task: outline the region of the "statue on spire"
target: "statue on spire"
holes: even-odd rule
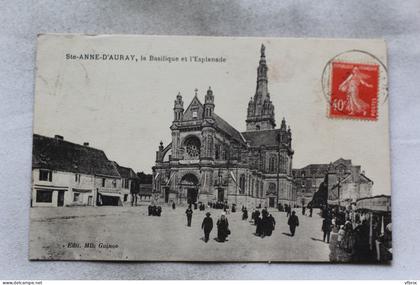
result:
[[[265,57],[265,46],[263,43],[261,46],[261,57]]]

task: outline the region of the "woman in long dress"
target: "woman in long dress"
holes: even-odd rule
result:
[[[346,110],[349,111],[349,114],[352,115],[355,113],[362,113],[365,115],[367,111],[365,110],[370,106],[362,100],[359,96],[359,87],[361,84],[369,88],[372,88],[372,85],[368,83],[364,80],[369,78],[371,76],[361,73],[358,67],[354,67],[351,74],[347,77],[345,81],[340,84],[339,91],[346,92],[347,96],[347,103]]]
[[[228,228],[229,224],[225,214],[223,212],[220,218],[217,222],[217,239],[219,242],[223,242],[227,240],[226,239],[229,233],[228,234],[229,229]]]

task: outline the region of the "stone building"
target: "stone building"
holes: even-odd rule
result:
[[[131,172],[134,173],[131,169],[123,167],[108,159],[104,151],[91,147],[88,142],[82,145],[73,143],[65,140],[62,136],[57,135],[53,138],[34,134],[33,139],[32,174],[32,194],[31,205],[35,207],[89,206],[114,205],[123,205],[123,201],[129,197],[130,189],[122,185],[123,180],[119,171],[120,170],[123,174],[124,179],[129,178]]]
[[[298,203],[300,205],[306,205],[313,199],[314,195],[320,188],[321,183],[326,182],[328,193],[326,193],[328,202],[330,204],[339,204],[344,205],[355,202],[361,198],[370,197],[372,194],[371,189],[373,185],[373,181],[366,176],[360,165],[353,165],[351,160],[341,158],[328,164],[311,164],[299,169],[293,169],[294,182],[297,189]]]
[[[268,90],[267,68],[265,53],[265,48],[262,44],[257,72],[256,92],[248,104],[246,123],[246,131],[240,132],[215,113],[215,95],[210,87],[206,92],[203,103],[199,100],[197,89],[190,104],[184,110],[184,103],[181,94],[177,95],[174,104],[174,119],[171,126],[172,141],[165,145],[161,142],[156,155],[156,163],[153,169],[153,187],[154,199],[159,202],[168,203],[172,201],[182,204],[201,202],[205,203],[219,201],[251,207],[260,205],[274,207],[279,203],[295,203],[296,197],[292,190],[292,162],[293,156],[291,131],[283,117],[280,128],[276,128],[274,109]]]

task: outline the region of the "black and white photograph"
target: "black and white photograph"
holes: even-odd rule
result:
[[[313,262],[390,264],[392,258],[391,184],[388,109],[386,44],[383,40],[366,40],[208,37],[85,35],[40,34],[38,38],[33,139],[29,255],[30,260],[78,260],[236,262]]]

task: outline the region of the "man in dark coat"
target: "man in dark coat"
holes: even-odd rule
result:
[[[242,220],[247,220],[248,218],[248,212],[246,207],[243,207],[242,212]]]
[[[290,229],[291,235],[292,236],[294,236],[295,232],[297,226],[299,226],[299,220],[297,216],[295,211],[292,211],[291,215],[288,220],[288,224]]]
[[[148,216],[151,216],[152,214],[152,206],[153,205],[149,204],[148,209]]]
[[[161,216],[162,209],[161,206],[157,206],[156,210],[156,214],[157,216]]]
[[[220,242],[224,242],[229,234],[229,230],[228,225],[229,227],[228,221],[224,213],[222,213],[221,217],[217,222],[217,231],[218,229],[217,236],[217,240]]]
[[[257,225],[257,220],[260,219],[260,211],[256,209],[254,213],[254,225]]]
[[[329,243],[331,230],[332,228],[332,224],[331,220],[328,215],[326,218],[324,218],[322,225],[322,230],[324,234],[323,235],[323,241],[327,240],[327,243]]]
[[[175,202],[172,202],[172,209],[175,210],[176,209],[176,205]]]
[[[206,216],[203,220],[202,224],[202,228],[204,232],[204,241],[207,243],[209,239],[209,235],[212,230],[213,226],[213,221],[211,217],[209,216],[212,215],[208,212],[207,211]]]
[[[292,216],[291,215],[291,209],[290,205],[286,205],[287,209],[286,208],[287,216],[288,217]]]
[[[257,237],[258,236],[262,236],[263,234],[263,227],[262,218],[260,217],[260,213],[258,210],[255,215],[256,232]]]
[[[262,220],[261,218],[262,230],[262,237],[269,236],[271,236],[273,229],[272,219],[269,216],[268,211],[263,211]]]
[[[267,233],[268,236],[271,236],[272,232],[273,230],[274,232],[276,222],[275,221],[274,217],[270,214],[268,215],[269,225],[269,229]]]
[[[193,211],[191,207],[191,205],[189,205],[189,206],[185,213],[186,213],[187,219],[187,226],[190,227],[191,227],[191,224]]]

